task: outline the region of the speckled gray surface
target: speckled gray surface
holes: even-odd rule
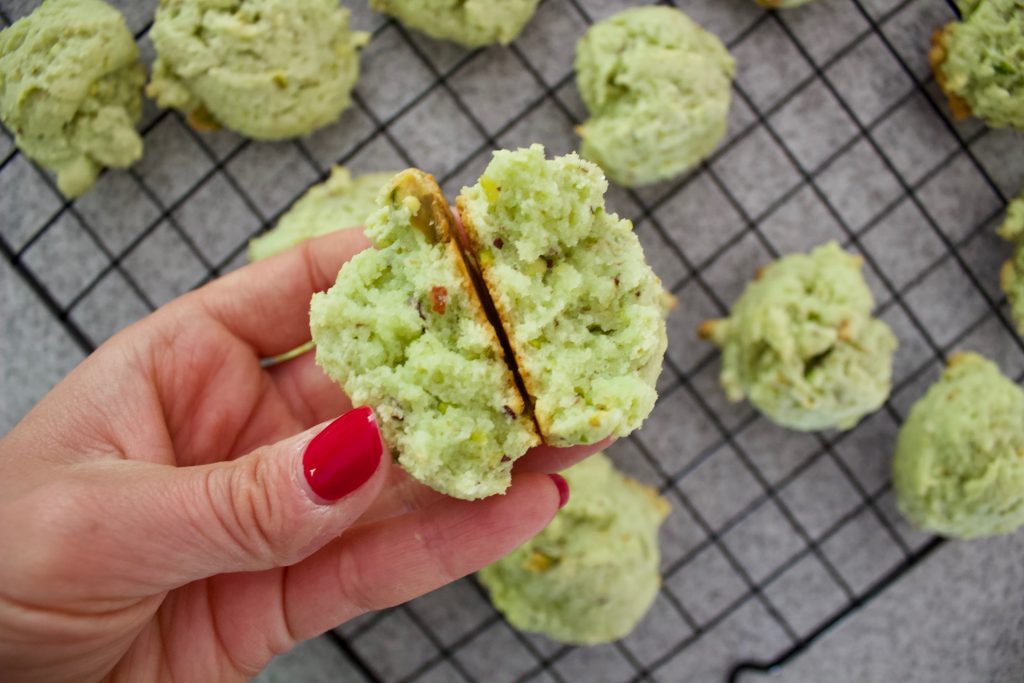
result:
[[[727,139],[706,164],[678,179],[632,192],[611,188],[610,206],[633,220],[653,266],[678,297],[659,402],[644,430],[614,447],[615,461],[633,476],[661,487],[675,507],[662,532],[664,589],[638,630],[618,644],[589,649],[564,648],[541,637],[514,633],[496,614],[475,582],[466,580],[386,613],[362,617],[336,630],[346,649],[323,637],[276,661],[262,680],[331,681],[720,681],[739,659],[769,660],[795,646],[920,552],[931,541],[899,519],[887,480],[891,446],[900,421],[954,348],[981,350],[1019,380],[1024,370],[1024,343],[1010,331],[996,273],[1007,247],[991,234],[1007,199],[1024,186],[1024,134],[984,129],[977,121],[950,123],[924,58],[932,29],[952,16],[945,0],[820,0],[796,11],[768,14],[749,0],[678,0],[674,3],[724,39],[740,61]],[[356,26],[372,31],[354,107],[338,123],[299,141],[270,144],[245,141],[230,133],[196,134],[176,114],[147,109],[144,118],[146,156],[130,171],[107,172],[87,196],[65,204],[47,176],[14,151],[6,131],[0,138],[0,304],[6,321],[0,331],[0,434],[94,346],[169,298],[243,264],[246,238],[267,226],[336,161],[362,172],[416,164],[436,174],[449,195],[477,177],[493,148],[542,142],[555,154],[575,148],[574,125],[586,116],[570,75],[574,41],[590,22],[637,2],[618,0],[545,0],[523,36],[509,47],[470,52],[410,32],[369,12],[363,0],[341,0],[353,9]],[[832,238],[863,254],[879,313],[900,336],[892,401],[848,434],[801,435],[772,426],[744,405],[729,405],[717,385],[718,356],[693,338],[699,321],[722,314],[757,268],[781,253],[810,247]],[[1024,582],[1019,538],[944,546],[821,640],[784,672],[784,680],[999,680],[1021,671]],[[149,60],[153,51],[145,33],[155,2],[119,1]],[[35,0],[0,0],[4,23],[36,6]]]

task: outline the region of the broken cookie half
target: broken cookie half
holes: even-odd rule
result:
[[[529,149],[498,152],[477,186],[465,188],[458,201],[468,240],[461,245],[454,218],[433,177],[414,168],[396,175],[381,192],[378,210],[367,220],[367,233],[376,248],[359,254],[343,267],[330,291],[314,295],[310,315],[318,362],[355,402],[375,408],[384,438],[400,463],[414,478],[450,496],[472,500],[507,490],[514,461],[541,441],[558,446],[596,442],[608,436],[622,436],[637,428],[654,406],[656,381],[666,346],[664,292],[647,263],[629,222],[605,212],[603,194],[608,185],[598,168],[573,154],[548,161],[537,144]]]

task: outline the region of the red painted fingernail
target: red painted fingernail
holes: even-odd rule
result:
[[[383,450],[380,434],[372,410],[364,406],[352,410],[333,421],[310,442],[303,455],[303,472],[311,490],[324,501],[335,501],[356,490],[369,480],[379,465]]]
[[[555,484],[557,488],[559,496],[559,509],[564,508],[568,502],[570,497],[570,491],[568,483],[562,475],[558,474],[550,474],[548,475]]]

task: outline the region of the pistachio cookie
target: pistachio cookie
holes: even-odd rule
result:
[[[480,571],[479,580],[488,589],[494,606],[518,629],[542,633],[558,641],[575,644],[592,644],[614,641],[627,635],[646,613],[660,589],[658,528],[670,512],[670,504],[655,491],[617,472],[606,455],[597,454],[563,472],[572,493],[569,501],[543,532],[501,560]]]
[[[337,230],[364,224],[368,216],[377,208],[376,199],[382,188],[395,174],[391,173],[373,173],[353,178],[348,170],[340,166],[334,166],[327,180],[311,188],[285,213],[281,216],[274,228],[249,242],[249,257],[251,261],[260,260],[284,251],[306,240]]]
[[[973,115],[984,120],[990,127],[999,128],[1009,126],[1024,130],[1024,7],[1019,0],[957,0],[962,20],[949,23],[934,34],[929,59],[938,83],[949,99],[952,112],[958,120]]]
[[[900,510],[914,524],[924,530],[948,536],[970,538],[1011,532],[1024,523],[1024,390],[1001,374],[996,365],[975,353],[962,353],[953,356],[942,376],[913,407],[900,432],[893,465],[893,484]]]
[[[213,129],[222,126],[255,139],[283,139],[307,134],[336,120],[351,103],[350,93],[358,77],[358,50],[368,41],[368,34],[348,30],[349,10],[339,7],[337,0],[238,0],[226,3],[221,0],[161,0],[150,34],[158,55],[147,92],[160,106],[178,109],[187,114],[191,124],[198,129]]]
[[[369,0],[372,9],[392,16],[405,25],[438,39],[452,41],[471,48],[498,43],[504,45],[510,43],[517,37],[534,14],[539,0]]]
[[[806,431],[834,428],[847,429],[881,406],[890,392],[892,360],[898,342],[886,324],[870,315],[875,302],[860,271],[863,261],[831,242],[806,254],[791,254],[764,268],[732,307],[729,318],[704,322],[699,334],[722,349],[721,382],[732,402],[748,398],[758,410],[780,425]]]
[[[431,177],[413,169],[398,175],[378,198],[382,206],[367,219],[367,233],[377,248],[358,255],[341,269],[336,285],[311,301],[311,326],[319,363],[356,402],[374,406],[391,450],[411,475],[440,491],[460,498],[479,498],[506,490],[513,462],[541,440],[555,446],[590,443],[636,430],[654,406],[656,381],[667,342],[664,314],[667,301],[658,279],[648,266],[629,222],[605,211],[603,195],[608,183],[597,167],[572,154],[547,161],[541,145],[497,153],[477,185],[464,189],[457,202],[466,233],[465,246],[455,236],[454,219]]]
[[[613,181],[628,188],[669,179],[696,165],[713,151],[725,134],[736,63],[720,40],[676,9],[659,6],[628,9],[593,25],[577,44],[575,65],[577,86],[591,116],[578,130],[582,140],[581,155],[599,164]]]
[[[144,143],[134,127],[141,114],[145,70],[139,62],[139,52],[120,12],[100,0],[47,0],[32,13],[0,32],[0,119],[14,133],[16,145],[28,157],[57,174],[58,187],[66,197],[77,197],[89,190],[103,167],[125,168],[141,157]]]

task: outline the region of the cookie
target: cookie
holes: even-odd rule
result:
[[[438,39],[452,41],[471,48],[498,43],[504,45],[510,43],[517,37],[534,14],[539,0],[370,0],[371,8],[394,17],[403,24]]]
[[[448,205],[432,177],[412,168],[394,177],[379,196],[380,208],[367,218],[365,231],[376,247],[358,254],[340,270],[336,285],[312,298],[310,318],[317,363],[340,384],[355,405],[372,405],[384,438],[399,462],[413,477],[439,491],[458,498],[475,499],[503,492],[510,485],[512,463],[539,440],[499,341],[478,296],[453,232],[454,228]]]
[[[192,126],[201,130],[223,126],[251,138],[273,140],[305,135],[336,120],[351,103],[350,93],[358,77],[358,50],[368,41],[368,34],[348,30],[349,12],[333,0],[239,0],[227,4],[219,0],[162,0],[150,32],[157,54],[147,92],[162,107],[171,107],[186,113]]]
[[[348,170],[340,166],[334,166],[327,180],[311,188],[285,213],[280,217],[274,228],[250,241],[248,253],[251,261],[256,261],[287,250],[308,239],[337,230],[364,224],[368,216],[377,208],[376,199],[381,189],[395,174],[391,173],[373,173],[353,178]]]
[[[501,560],[480,571],[477,577],[488,590],[495,606],[516,629],[537,632],[564,643],[593,644],[614,641],[627,635],[646,613],[660,589],[658,528],[670,512],[669,503],[654,490],[618,473],[604,454],[595,455],[564,472],[572,494],[569,501],[543,532]]]
[[[575,65],[577,87],[591,117],[577,130],[582,139],[581,155],[599,164],[611,180],[628,188],[670,179],[693,167],[711,153],[725,135],[736,63],[720,40],[678,10],[669,7],[653,6],[626,10],[593,25],[577,43]]]
[[[916,526],[923,530],[952,537],[969,538],[1012,532],[1024,523],[1024,390],[1002,375],[996,365],[973,352],[953,355],[942,376],[913,407],[900,432],[893,464],[893,484],[900,510]]]
[[[958,0],[962,21],[952,22],[933,34],[929,60],[938,83],[948,98],[952,112],[957,119],[964,119],[973,114],[985,121],[988,126],[998,128],[1009,126],[1024,130],[1024,52],[1020,49],[1024,42],[1024,8],[1018,0]]]
[[[32,13],[0,32],[0,119],[14,133],[16,146],[28,157],[57,174],[58,187],[69,199],[86,193],[103,167],[125,168],[141,157],[144,143],[135,128],[142,109],[141,92],[146,73],[139,61],[138,48],[120,13],[101,0],[47,0]]]
[[[498,313],[544,441],[553,445],[592,443],[610,435],[623,436],[638,428],[652,409],[657,395],[655,385],[667,344],[664,293],[659,279],[647,264],[631,223],[606,210],[604,196],[608,184],[599,167],[572,154],[547,160],[540,144],[524,149],[497,152],[476,185],[463,189],[456,202],[472,255]]]
[[[732,307],[729,318],[704,322],[698,333],[722,349],[721,382],[730,400],[737,401],[747,398],[761,412],[780,425],[799,430],[848,429],[882,405],[891,390],[892,358],[898,342],[886,324],[871,316],[874,300],[861,272],[862,260],[831,242],[806,254],[791,254],[764,268]]]

